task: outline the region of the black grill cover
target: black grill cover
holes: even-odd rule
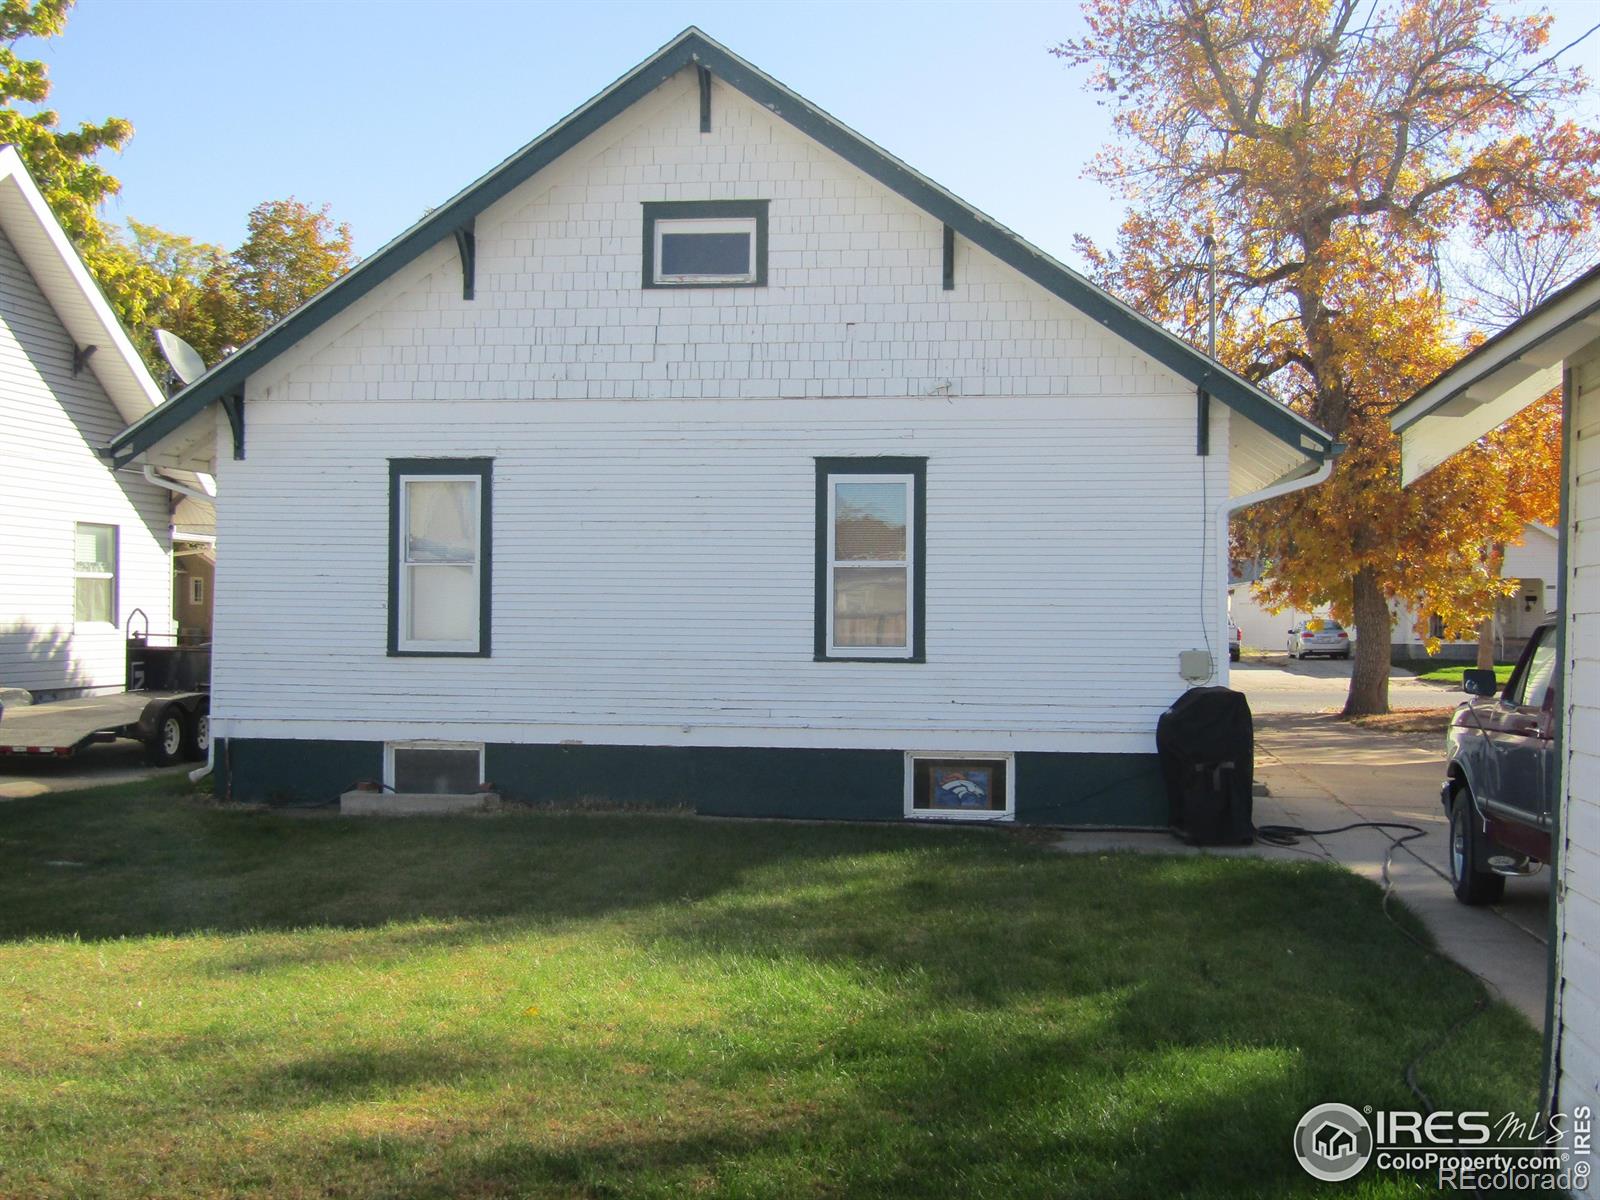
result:
[[[1170,820],[1174,831],[1188,843],[1203,845],[1246,844],[1252,842],[1253,720],[1244,694],[1221,686],[1190,689],[1158,719],[1157,747],[1169,801]]]

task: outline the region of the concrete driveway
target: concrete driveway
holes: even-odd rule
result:
[[[194,769],[197,764],[188,763],[162,768],[146,766],[143,746],[131,740],[89,745],[67,760],[44,757],[0,756],[0,801],[18,799],[131,782],[163,775],[171,775]]]
[[[1167,854],[1257,855],[1278,860],[1314,856],[1381,883],[1384,859],[1393,850],[1390,872],[1394,895],[1423,920],[1441,951],[1479,977],[1493,994],[1521,1012],[1536,1029],[1543,1029],[1548,972],[1547,928],[1550,874],[1508,880],[1504,902],[1493,907],[1469,908],[1454,900],[1445,863],[1447,829],[1436,797],[1444,762],[1436,738],[1364,730],[1325,714],[1262,716],[1256,723],[1256,778],[1270,793],[1255,800],[1253,816],[1256,826],[1278,824],[1325,831],[1362,822],[1399,822],[1423,828],[1424,836],[1395,848],[1404,831],[1364,828],[1307,837],[1291,848],[1259,842],[1249,847],[1196,848],[1184,845],[1167,832],[1068,832],[1056,845],[1068,853],[1102,853],[1114,850]]]
[[[1324,659],[1292,660],[1282,655],[1263,658],[1248,658],[1230,667],[1230,686],[1245,693],[1255,714],[1294,713],[1339,711],[1345,702],[1353,663],[1344,660]],[[1421,681],[1408,672],[1390,668],[1390,703],[1392,708],[1415,708],[1453,706],[1462,694],[1454,687]]]
[[[1522,1012],[1536,1028],[1543,1028],[1547,979],[1550,872],[1508,880],[1503,902],[1486,908],[1468,908],[1455,900],[1447,875],[1447,827],[1437,793],[1443,776],[1442,737],[1365,731],[1325,715],[1266,715],[1257,721],[1256,779],[1267,784],[1270,796],[1256,800],[1256,824],[1282,823],[1323,830],[1357,822],[1402,822],[1423,828],[1427,834],[1396,849],[1391,866],[1394,894],[1423,919],[1442,951],[1481,977],[1498,996]],[[1384,857],[1403,831],[1359,829],[1310,839],[1310,845],[1323,856],[1378,882]]]

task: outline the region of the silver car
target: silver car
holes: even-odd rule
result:
[[[1299,660],[1316,654],[1346,659],[1351,658],[1351,637],[1340,623],[1330,618],[1307,618],[1288,630],[1287,650],[1290,658]]]

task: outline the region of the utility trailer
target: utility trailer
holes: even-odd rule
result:
[[[183,760],[205,760],[209,751],[209,699],[210,645],[182,645],[174,635],[154,635],[171,640],[169,644],[156,644],[148,630],[147,618],[142,632],[133,632],[134,619],[145,615],[137,609],[127,623],[126,691],[122,693],[0,709],[0,755],[68,758],[90,744],[126,739],[142,742],[149,763],[162,767]]]

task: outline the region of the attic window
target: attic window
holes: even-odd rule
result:
[[[645,288],[764,286],[766,282],[767,234],[767,201],[760,201],[647,202],[644,207],[642,281]]]

